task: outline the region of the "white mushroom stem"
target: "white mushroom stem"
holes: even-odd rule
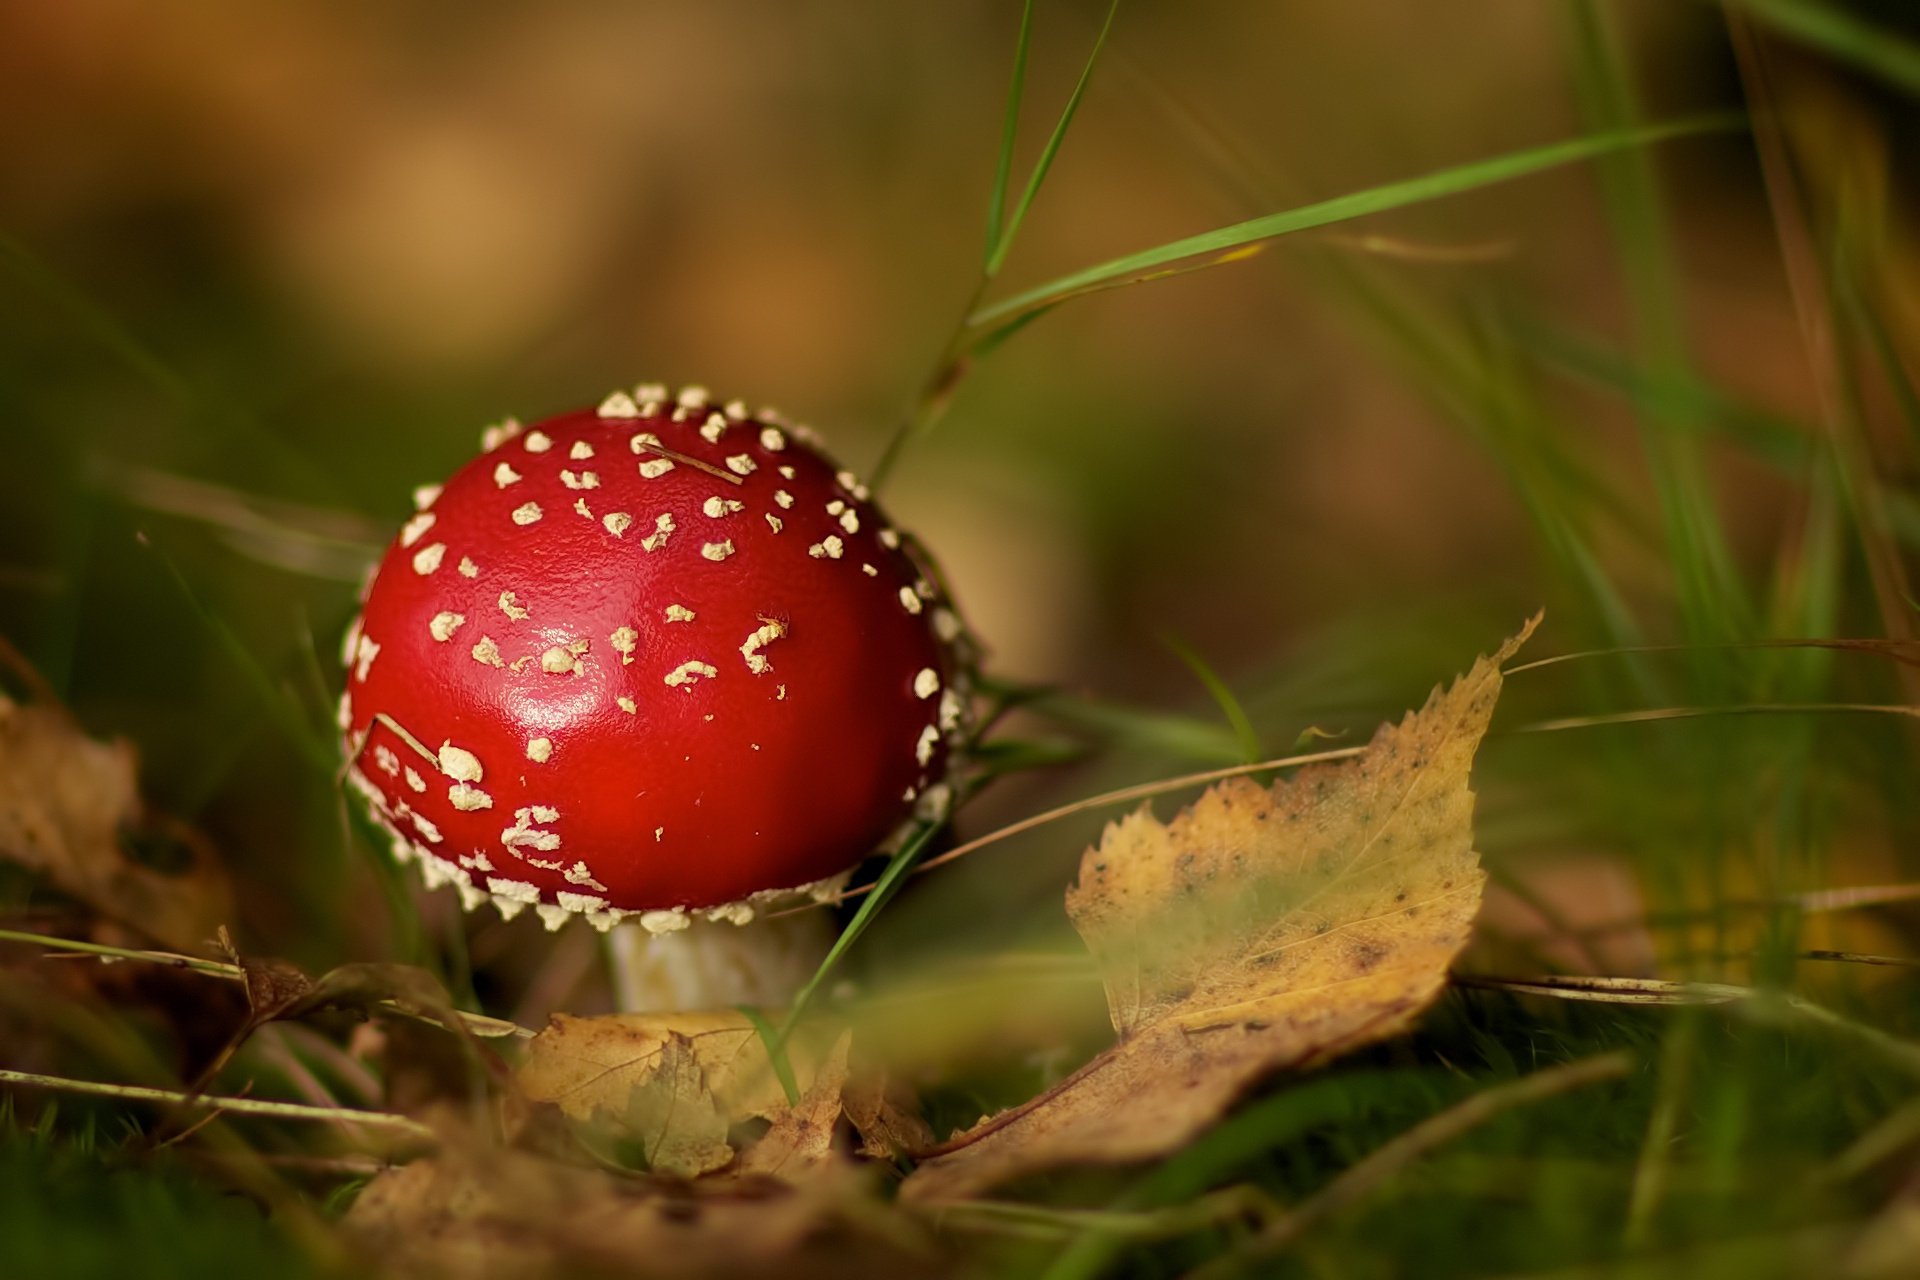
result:
[[[729,1008],[739,1004],[783,1008],[818,968],[836,937],[832,915],[822,908],[791,914],[758,919],[744,925],[696,918],[685,930],[653,934],[636,924],[615,925],[607,935],[616,1002],[622,1012],[655,1012]]]

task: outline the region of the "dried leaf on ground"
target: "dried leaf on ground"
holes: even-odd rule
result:
[[[0,694],[0,859],[17,863],[104,916],[166,946],[180,950],[198,950],[231,913],[231,890],[221,870],[194,840],[180,842],[192,861],[180,874],[167,874],[129,858],[125,837],[151,826],[137,792],[137,754],[126,740],[98,741],[87,737],[69,715],[57,707],[19,704]]]
[[[735,1152],[728,1142],[729,1120],[715,1099],[691,1041],[677,1033],[669,1033],[662,1044],[655,1069],[645,1079],[630,1088],[618,1128],[641,1144],[646,1167],[656,1172],[689,1179],[732,1164]]]
[[[1538,620],[1398,724],[1382,726],[1362,755],[1337,765],[1309,768],[1266,789],[1240,778],[1219,784],[1166,825],[1144,809],[1109,826],[1066,897],[1070,916],[1101,967],[1118,1044],[1031,1103],[988,1119],[921,1163],[903,1193],[926,1202],[963,1197],[1013,1176],[1063,1164],[1139,1161],[1174,1149],[1217,1118],[1251,1083],[1278,1069],[1305,1069],[1404,1029],[1441,992],[1450,962],[1468,940],[1484,880],[1473,845],[1470,769],[1501,690],[1500,666],[1531,633]]]
[[[911,1091],[883,1073],[867,1071],[849,1081],[844,1091],[844,1111],[859,1140],[857,1151],[862,1156],[880,1159],[894,1159],[908,1152],[924,1150],[934,1145],[934,1134],[921,1116]]]
[[[812,1084],[797,1104],[776,1114],[768,1132],[741,1156],[739,1171],[744,1175],[761,1175],[791,1180],[809,1175],[820,1166],[834,1159],[834,1137],[843,1109],[848,1077],[848,1060],[852,1032],[843,1032],[815,1075]]]
[[[860,1275],[933,1275],[941,1268],[922,1232],[904,1215],[872,1199],[867,1180],[847,1166],[828,1166],[796,1184],[724,1179],[673,1187],[495,1147],[456,1145],[439,1156],[380,1174],[362,1192],[343,1223],[351,1238],[391,1274],[454,1280],[520,1280],[533,1277],[650,1276],[695,1277],[777,1274],[788,1280]]]
[[[621,1014],[591,1017],[556,1014],[530,1045],[517,1077],[520,1088],[531,1099],[554,1103],[575,1120],[625,1116],[631,1090],[648,1082],[663,1065],[663,1050],[676,1037],[686,1042],[714,1101],[731,1122],[756,1117],[771,1119],[787,1107],[787,1098],[758,1032],[744,1014],[727,1010],[662,1014]],[[817,1043],[798,1035],[786,1047],[799,1090],[810,1087],[821,1059]]]

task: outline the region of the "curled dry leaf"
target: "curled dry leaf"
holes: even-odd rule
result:
[[[1469,772],[1501,689],[1500,665],[1530,636],[1538,620],[1398,724],[1382,726],[1362,755],[1340,764],[1307,769],[1267,790],[1241,778],[1217,785],[1167,825],[1144,809],[1109,826],[1067,896],[1068,911],[1102,971],[1118,1043],[1068,1079],[1029,1103],[984,1121],[936,1151],[907,1180],[902,1194],[927,1202],[964,1197],[1013,1176],[1067,1163],[1115,1163],[1150,1158],[1179,1146],[1215,1119],[1253,1082],[1278,1069],[1302,1070],[1405,1028],[1442,990],[1450,963],[1467,941],[1485,880],[1473,844]]]
[[[846,1084],[843,1100],[844,1112],[859,1140],[857,1148],[858,1155],[885,1160],[895,1159],[909,1152],[927,1149],[935,1143],[934,1135],[920,1114],[917,1101],[909,1090],[883,1073],[871,1070],[857,1075]]]
[[[843,1109],[848,1080],[848,1060],[852,1032],[843,1032],[814,1076],[812,1084],[797,1104],[776,1114],[769,1131],[742,1155],[739,1170],[744,1175],[763,1175],[792,1181],[806,1176],[834,1158],[834,1137]]]
[[[17,704],[0,694],[0,858],[17,863],[107,918],[177,950],[198,950],[231,912],[231,891],[223,875],[203,849],[185,841],[192,863],[181,874],[165,874],[129,858],[124,838],[150,825],[137,793],[137,753],[124,739],[102,742],[87,737],[69,715],[55,706]]]

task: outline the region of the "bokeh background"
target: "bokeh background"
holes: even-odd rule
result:
[[[813,424],[854,468],[877,459],[975,283],[1018,8],[1014,3],[152,3],[77,0],[0,9],[0,627],[92,731],[137,742],[151,802],[204,831],[238,880],[242,939],[314,963],[406,950],[398,913],[359,907],[376,879],[324,760],[340,635],[360,572],[408,510],[408,492],[462,462],[485,422],[567,409],[644,378],[701,383]],[[1632,643],[1717,643],[1773,635],[1907,635],[1915,616],[1898,583],[1915,541],[1916,430],[1902,398],[1920,316],[1911,233],[1915,99],[1892,76],[1808,48],[1734,8],[1769,70],[1762,101],[1790,152],[1790,222],[1746,132],[1683,138],[1618,167],[1583,165],[1290,239],[1234,266],[1075,301],[973,367],[940,430],[910,449],[885,499],[942,559],[999,675],[1061,690],[1015,730],[1079,759],[1004,780],[962,822],[965,833],[1110,784],[1234,761],[1244,747],[1177,649],[1194,652],[1243,702],[1268,753],[1315,729],[1360,737],[1545,605],[1540,654]],[[1000,286],[1006,291],[1158,242],[1269,211],[1611,126],[1749,108],[1756,87],[1718,6],[1671,2],[1214,0],[1129,4]],[[1490,744],[1483,825],[1490,855],[1537,903],[1606,915],[1903,876],[1893,849],[1912,835],[1910,741],[1882,718],[1833,716],[1601,728]],[[1712,652],[1571,664],[1515,685],[1513,723],[1707,702],[1899,701],[1903,689],[1882,658]],[[1096,816],[909,893],[871,954],[1060,933],[1059,890]],[[551,954],[534,929],[474,923],[475,955],[525,1015],[594,995],[590,939],[568,937],[563,979],[533,980]],[[1041,6],[1016,178],[1038,149],[1099,25],[1096,5]],[[1793,255],[1830,266],[1844,240],[1861,315],[1834,352],[1827,294],[1794,294]],[[1673,940],[1636,935],[1608,958],[1621,967],[1712,964]],[[1913,34],[1912,10],[1891,1],[1844,12]],[[461,932],[448,903],[423,902],[441,943]]]

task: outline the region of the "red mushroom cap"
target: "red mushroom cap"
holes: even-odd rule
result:
[[[342,717],[353,784],[367,796],[401,857],[417,859],[430,884],[454,883],[469,908],[490,897],[506,916],[533,905],[552,928],[579,912],[603,929],[635,912],[652,928],[681,927],[690,908],[743,921],[754,894],[805,888],[850,869],[915,813],[946,804],[944,769],[965,712],[959,621],[863,487],[771,412],[711,407],[703,390],[646,386],[523,430],[511,422],[486,434],[484,451],[437,490],[427,488],[369,585],[363,613],[348,633]]]

